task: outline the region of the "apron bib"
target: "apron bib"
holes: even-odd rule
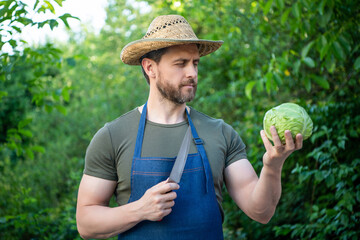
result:
[[[215,193],[211,169],[204,149],[202,140],[198,136],[196,130],[191,120],[188,112],[186,111],[188,120],[198,153],[194,154],[188,154],[186,163],[180,183],[180,189],[176,190],[177,196],[171,213],[160,221],[143,221],[127,231],[118,235],[118,239],[154,239],[158,240],[189,239],[202,239],[207,240],[212,239],[216,240],[223,239],[222,224],[222,219]],[[148,189],[162,181],[164,181],[168,178],[174,164],[175,158],[151,157],[141,157],[142,144],[146,120],[147,104],[145,104],[140,119],[134,155],[132,162],[131,179],[131,193],[129,203],[140,199],[146,191]]]

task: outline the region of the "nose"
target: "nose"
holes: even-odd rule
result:
[[[197,79],[198,69],[197,70],[197,65],[192,64],[188,64],[187,68],[186,69],[186,77],[190,79]]]

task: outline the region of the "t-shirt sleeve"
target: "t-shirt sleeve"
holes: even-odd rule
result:
[[[227,155],[225,163],[225,168],[231,164],[232,163],[242,159],[247,159],[246,148],[246,146],[237,132],[229,125],[225,123],[223,129],[226,140],[227,146]]]
[[[104,179],[117,181],[117,173],[115,163],[115,156],[114,149],[108,127],[106,125],[98,131],[94,136],[89,145],[86,151],[85,159],[85,163],[84,174]]]

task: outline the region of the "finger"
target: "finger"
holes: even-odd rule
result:
[[[302,133],[301,135],[300,133],[296,135],[295,148],[297,150],[301,149],[303,145],[303,138]]]
[[[274,146],[279,147],[277,146],[282,146],[282,144],[276,129],[275,126],[271,126],[270,129],[270,131],[272,135]]]
[[[157,186],[163,188],[170,184],[171,189],[172,188],[171,190],[175,190],[179,188],[179,184],[177,184],[177,183],[173,181],[168,178],[166,180],[161,182],[154,186]]]
[[[163,204],[163,208],[164,210],[167,209],[171,208],[175,205],[175,201],[173,200],[169,201],[168,201],[164,203]]]
[[[159,222],[162,221],[165,216],[169,215],[172,211],[172,209],[171,208],[167,208],[166,210],[165,208],[161,214],[162,215],[158,217],[160,218],[154,221],[157,221]]]
[[[171,191],[179,189],[180,187],[177,183],[166,180],[166,183],[164,185],[160,186],[159,191],[159,192],[163,194],[166,193],[171,192]]]
[[[172,208],[168,208],[164,210],[163,213],[163,217],[167,216],[168,215],[172,212]]]
[[[295,145],[294,140],[292,137],[292,135],[290,131],[289,130],[285,130],[284,137],[285,135],[286,148],[289,150],[293,150],[295,149]]]
[[[167,184],[168,182],[168,178],[167,180],[160,182],[153,187],[160,187]]]
[[[261,130],[260,133],[264,146],[266,150],[266,151],[270,151],[270,150],[272,146],[272,145],[270,141],[267,137],[264,130]]]
[[[168,179],[164,182],[169,183],[177,183],[169,178],[166,178]]]
[[[174,191],[170,191],[166,193],[163,193],[161,196],[161,202],[169,202],[175,200],[177,197],[177,193]]]

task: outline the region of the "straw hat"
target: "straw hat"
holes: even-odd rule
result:
[[[126,45],[122,50],[120,55],[121,59],[125,64],[134,65],[140,65],[139,59],[148,52],[159,49],[176,45],[188,44],[192,43],[199,44],[199,52],[200,56],[204,56],[217,50],[223,43],[223,41],[215,41],[198,39],[190,25],[185,19],[184,17],[177,15],[166,15],[155,18],[150,25],[147,32],[143,38],[132,42]]]

